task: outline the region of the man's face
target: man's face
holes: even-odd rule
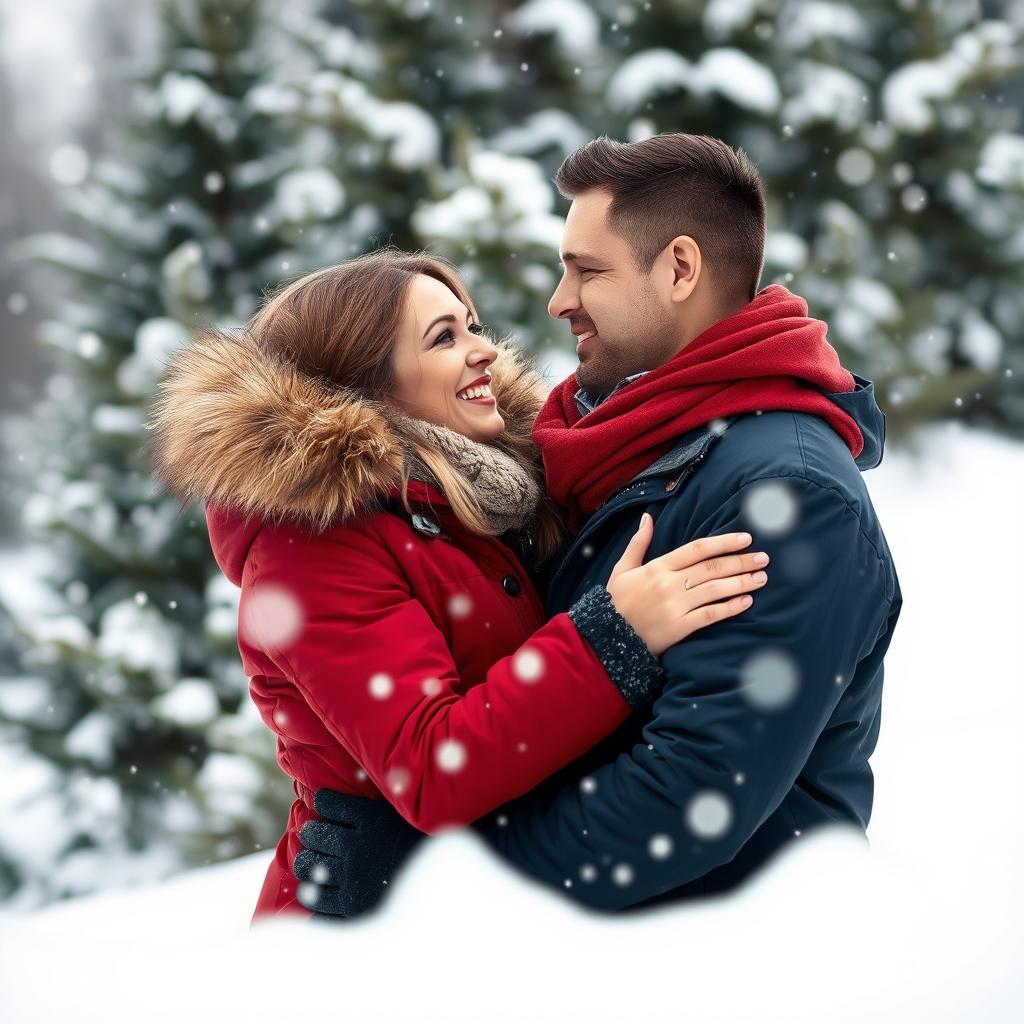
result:
[[[604,190],[594,190],[575,197],[568,213],[562,241],[563,275],[547,307],[552,317],[569,320],[571,330],[581,341],[576,349],[579,365],[575,374],[580,387],[596,395],[606,393],[626,376],[662,365],[681,348],[677,308],[669,299],[671,279],[659,258],[650,274],[642,274],[635,266],[629,244],[607,226],[607,212],[612,196]]]

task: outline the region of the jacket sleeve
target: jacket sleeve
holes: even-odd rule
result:
[[[281,590],[298,602],[301,626],[290,639],[277,638],[274,629],[259,629],[249,638],[299,690],[306,702],[408,823],[427,833],[475,820],[500,804],[522,794],[594,745],[628,717],[630,705],[568,613],[557,615],[508,656],[496,658],[482,680],[461,681],[442,624],[435,624],[383,540],[371,530],[352,529],[322,536],[315,544],[255,544],[249,556],[250,583],[240,606],[240,623],[260,626],[259,601],[271,608]],[[656,673],[661,674],[656,659],[645,650]],[[478,643],[488,643],[483,630]]]
[[[638,903],[689,882],[730,861],[789,792],[861,658],[870,651],[886,622],[888,577],[880,554],[861,531],[859,518],[839,492],[805,478],[780,479],[797,503],[798,521],[783,537],[769,536],[743,514],[748,487],[738,490],[688,536],[656,537],[651,550],[666,551],[692,538],[734,531],[751,531],[754,547],[769,552],[768,580],[747,611],[692,634],[662,654],[665,684],[642,731],[642,741],[587,775],[522,798],[475,826],[487,842],[515,866],[584,905],[611,910]],[[790,566],[816,564],[816,573],[785,572],[788,552]]]

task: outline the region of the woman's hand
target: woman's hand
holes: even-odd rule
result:
[[[768,578],[763,569],[769,559],[765,552],[735,554],[753,541],[749,533],[732,533],[697,539],[643,564],[643,558],[653,535],[653,518],[645,512],[639,528],[616,564],[606,586],[616,610],[625,618],[655,656],[699,629],[744,611],[753,601],[749,593],[762,587]]]

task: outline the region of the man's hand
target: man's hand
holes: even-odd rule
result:
[[[293,872],[300,883],[296,897],[304,907],[318,915],[351,918],[371,909],[379,902],[397,867],[424,834],[409,825],[385,799],[373,799],[321,789],[315,793],[314,807],[319,818],[308,821],[303,827],[299,837],[304,849],[294,859]]]

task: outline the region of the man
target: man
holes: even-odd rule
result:
[[[870,382],[846,372],[803,300],[777,285],[757,291],[763,261],[765,209],[761,180],[746,156],[715,139],[672,132],[629,145],[598,138],[566,158],[554,181],[571,204],[562,244],[563,275],[548,308],[577,335],[578,371],[553,390],[536,422],[534,437],[543,454],[549,494],[566,509],[573,536],[546,579],[548,613],[554,615],[611,573],[646,510],[656,521],[648,559],[700,536],[746,530],[771,558],[772,573],[748,611],[703,630],[661,654],[664,686],[660,696],[584,757],[474,826],[501,855],[531,876],[591,908],[616,909],[731,890],[783,846],[822,824],[843,823],[863,831],[870,817],[874,783],[868,761],[878,737],[884,658],[903,602],[895,566],[859,472],[881,461],[885,424]],[[316,809],[342,824],[312,823],[298,877],[344,883],[344,841],[352,842],[351,802],[321,792]],[[333,884],[314,894],[315,910],[331,912]]]

